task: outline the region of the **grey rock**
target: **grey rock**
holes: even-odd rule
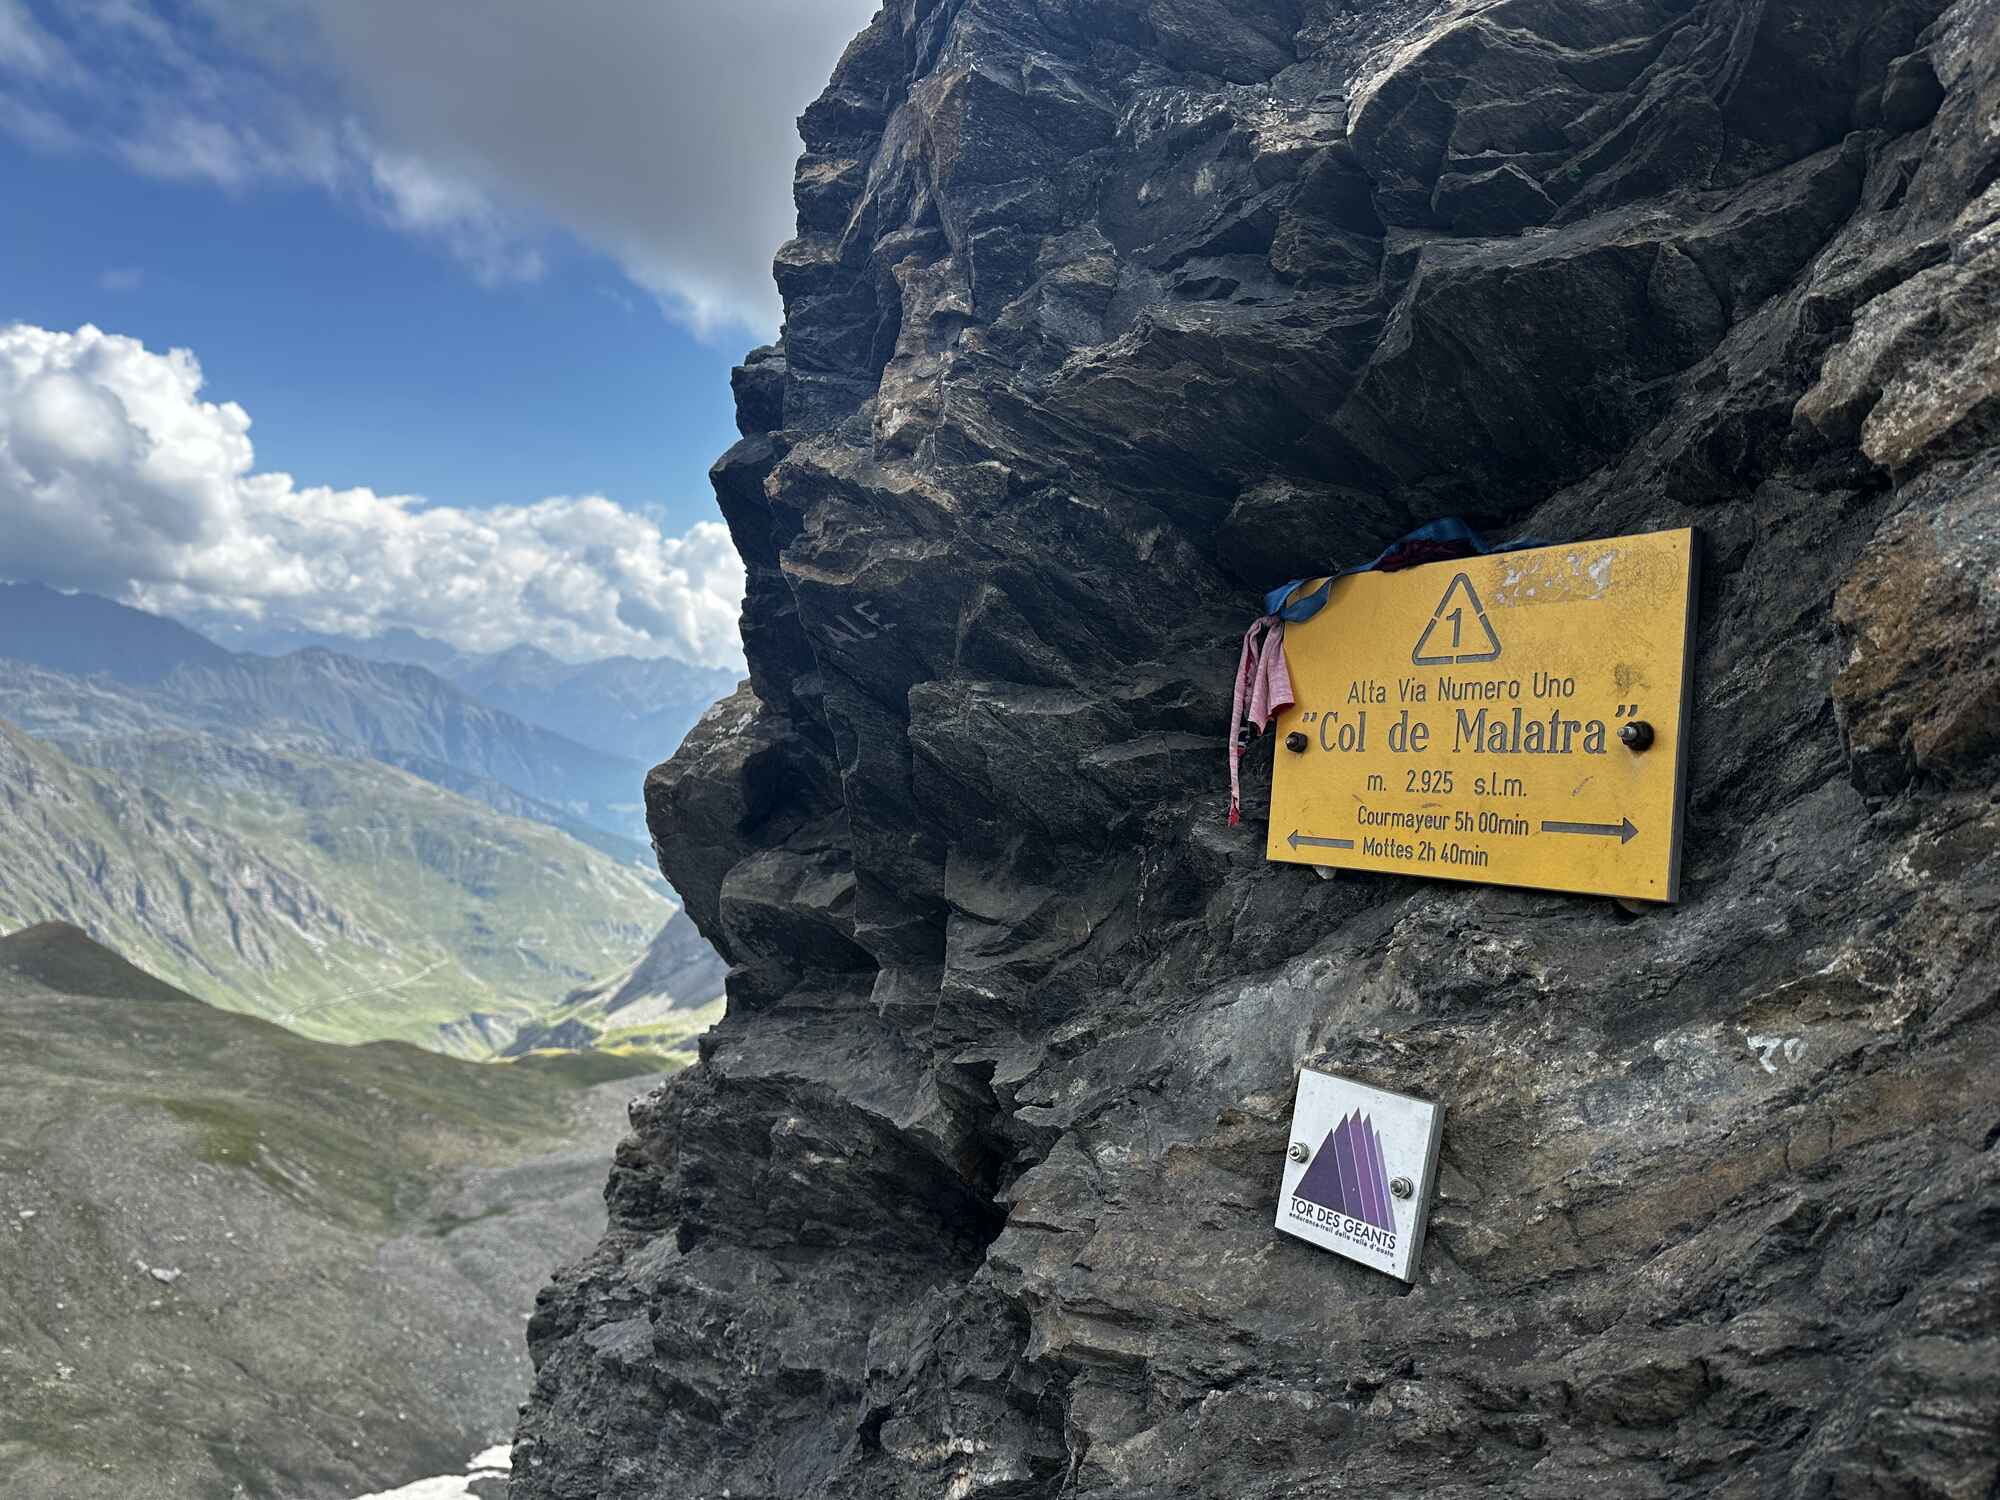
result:
[[[783,427],[783,396],[788,367],[782,350],[777,346],[765,346],[751,352],[732,374],[732,388],[735,399],[739,429],[746,438]],[[801,167],[801,182],[807,180],[807,170]]]
[[[2000,433],[2000,263],[2000,187],[1991,187],[1963,211],[1934,250],[1943,258],[1869,300],[1857,310],[1849,338],[1825,358],[1819,382],[1801,398],[1795,417],[1830,437],[1858,442],[1869,460],[1893,470],[1907,470],[1917,461],[1976,454],[1991,448]]]
[[[1541,186],[1515,162],[1509,162],[1482,172],[1442,174],[1433,195],[1433,211],[1446,226],[1460,234],[1505,234],[1544,224],[1554,214],[1555,206]]]
[[[2000,1472],[2000,1244],[1991,1049],[2000,1025],[2000,661],[1988,230],[2000,152],[2000,0],[1368,1],[1357,5],[905,0],[881,11],[804,120],[800,238],[779,254],[785,380],[745,375],[744,439],[714,472],[746,568],[749,679],[647,783],[661,865],[731,967],[728,1012],[692,1069],[638,1105],[611,1174],[607,1236],[542,1293],[529,1333],[538,1380],[516,1436],[516,1500],[753,1496],[1987,1496]],[[1225,824],[1224,723],[1237,639],[1267,586],[1366,558],[1410,524],[1456,509],[1508,535],[1597,536],[1692,524],[1704,543],[1681,904],[1634,912],[1597,900],[1276,866],[1263,859],[1267,752],[1247,759],[1244,824]],[[1423,1274],[1409,1289],[1271,1230],[1296,1069],[1308,1063],[1450,1102]],[[893,623],[870,636],[849,627],[863,602]]]
[[[1943,100],[1944,91],[1930,59],[1922,53],[1912,53],[1894,62],[1883,85],[1881,107],[1883,125],[1892,130],[1904,131],[1916,129],[1930,120]]]

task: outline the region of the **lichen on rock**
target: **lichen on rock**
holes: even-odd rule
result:
[[[748,679],[647,782],[661,866],[731,967],[728,1011],[692,1069],[638,1106],[612,1172],[607,1237],[544,1292],[529,1332],[539,1377],[514,1450],[517,1499],[1088,1495],[1987,1496],[2000,1421],[2000,1093],[1990,1061],[2000,1023],[2000,575],[1993,330],[2000,5],[1996,0],[1358,0],[894,0],[853,44],[802,124],[798,237],[777,255],[785,333],[737,372],[741,440],[712,472],[745,567]],[[1681,904],[1635,914],[1586,898],[1313,871],[1263,859],[1267,753],[1248,758],[1244,826],[1224,823],[1223,733],[1236,641],[1266,586],[1368,556],[1413,524],[1450,511],[1543,538],[1696,526],[1703,546]],[[1449,1102],[1437,1205],[1413,1289],[1271,1231],[1295,1072],[1307,1063]]]

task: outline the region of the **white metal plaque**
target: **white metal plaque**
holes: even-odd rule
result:
[[[1434,1183],[1445,1107],[1439,1104],[1387,1091],[1312,1069],[1300,1073],[1288,1152],[1275,1224],[1277,1229],[1402,1279],[1414,1281]]]

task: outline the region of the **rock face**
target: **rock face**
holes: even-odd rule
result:
[[[713,471],[747,574],[749,679],[647,783],[662,866],[731,968],[728,1013],[695,1067],[638,1107],[612,1173],[606,1239],[544,1292],[529,1333],[539,1378],[514,1450],[516,1499],[1336,1495],[1989,1497],[2000,1433],[2000,1013],[2000,321],[2000,0],[895,0],[853,44],[802,124],[798,237],[779,253],[785,336],[737,372],[742,440]],[[1251,754],[1244,825],[1225,826],[1224,727],[1236,642],[1265,586],[1354,559],[1443,512],[1552,539],[1695,525],[1704,545],[1682,904],[1633,914],[1600,900],[1312,871],[1263,859],[1267,748]],[[1449,1101],[1439,1196],[1413,1289],[1271,1231],[1296,1069],[1304,1062]]]

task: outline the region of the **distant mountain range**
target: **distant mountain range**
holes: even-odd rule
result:
[[[227,665],[232,655],[203,636],[171,620],[85,593],[66,594],[34,582],[0,584],[0,656],[33,663],[55,672],[79,676],[104,674],[130,685],[155,685],[178,668],[189,666],[218,668]]]
[[[639,814],[646,763],[584,743],[481,701],[427,668],[346,656],[315,646],[280,657],[232,653],[178,623],[86,594],[66,595],[35,584],[0,585],[0,660],[9,659],[72,678],[92,679],[97,687],[73,727],[75,733],[96,734],[108,679],[130,702],[118,711],[147,718],[152,724],[224,732],[304,732],[321,736],[330,747],[388,761],[506,810],[532,816],[540,809],[623,837],[642,849],[643,821]],[[16,703],[0,714],[58,743],[67,737],[46,708]],[[659,755],[669,754],[701,709],[694,708]],[[503,806],[488,784],[527,802]],[[571,724],[592,723],[581,707]]]
[[[605,1157],[626,1128],[625,1102],[655,1080],[632,1061],[602,1053],[477,1066],[394,1043],[333,1047],[199,1002],[61,923],[0,937],[0,1392],[0,1495],[71,1500],[247,1495],[339,1500],[461,1467],[469,1454],[506,1439],[532,1376],[520,1331],[551,1265],[586,1253],[602,1230]]]
[[[506,817],[388,766],[177,731],[93,739],[77,746],[74,760],[0,721],[0,930],[54,917],[76,923],[212,1003],[279,1021],[306,1035],[342,1042],[393,1037],[469,1056],[492,1055],[594,978],[623,971],[676,912],[662,884],[543,825]]]
[[[296,628],[243,628],[217,625],[206,630],[209,637],[237,652],[277,657],[304,650],[321,650],[364,660],[425,668],[485,705],[648,767],[666,759],[705,709],[735,688],[739,674],[658,658],[618,657],[570,665],[529,644],[490,654],[463,653],[441,641],[401,628],[366,638],[325,634]]]
[[[720,965],[688,924],[669,926],[677,908],[638,837],[643,767],[482,702],[425,667],[345,656],[315,645],[278,658],[230,652],[179,624],[92,596],[0,585],[0,917],[0,929],[54,918],[75,923],[210,1002],[279,1020],[310,1036],[347,1042],[392,1036],[468,1056],[597,1042],[647,1010],[614,1024],[578,992],[671,973],[689,987],[651,992],[655,1011],[699,1009],[720,994]],[[667,932],[687,962],[645,964]],[[670,1043],[698,1025],[679,1015],[647,1040]]]

